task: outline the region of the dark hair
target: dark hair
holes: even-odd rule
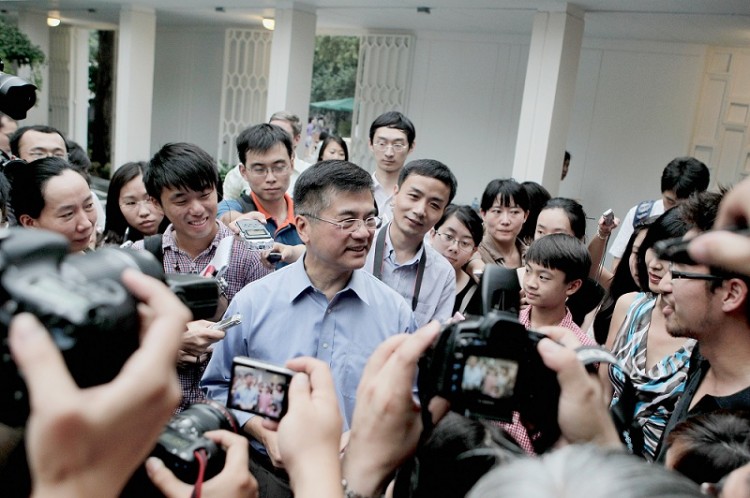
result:
[[[566,150],[564,154],[564,161],[570,161],[571,157],[572,157],[570,153]]]
[[[389,111],[378,116],[371,124],[369,132],[369,139],[371,144],[373,140],[375,133],[378,128],[384,127],[396,129],[403,131],[407,137],[407,142],[410,148],[414,142],[416,134],[414,125],[409,118],[397,111]]]
[[[66,152],[68,146],[67,142],[63,134],[58,130],[52,127],[44,125],[32,125],[19,128],[10,136],[10,141],[11,153],[17,157],[20,157],[19,151],[19,147],[22,136],[29,131],[35,131],[46,134],[58,134],[62,139],[66,146]]]
[[[279,121],[284,121],[290,124],[292,128],[293,132],[293,137],[290,137],[293,139],[301,134],[302,127],[300,117],[290,112],[286,111],[276,111],[269,119],[269,123],[274,120]],[[242,163],[244,161],[241,159]]]
[[[444,213],[440,220],[434,225],[434,229],[438,230],[451,216],[455,216],[469,231],[475,246],[479,245],[483,237],[483,221],[476,211],[468,205],[463,205],[449,204],[444,211]]]
[[[579,279],[583,280],[587,278],[592,264],[590,255],[584,244],[578,239],[569,235],[560,233],[551,234],[536,240],[530,245],[526,252],[525,257],[526,262],[538,264],[548,269],[559,270],[565,274],[565,283]]]
[[[672,160],[664,169],[661,179],[661,192],[673,191],[678,199],[686,199],[694,192],[699,192],[707,189],[710,179],[710,174],[706,165],[702,162],[692,157],[679,157]]]
[[[681,237],[691,228],[682,217],[679,210],[675,208],[671,208],[661,215],[651,224],[645,237],[639,248],[637,257],[638,281],[640,288],[645,292],[649,292],[649,282],[647,266],[645,260],[645,256],[648,249],[652,248],[656,242],[670,238]]]
[[[236,144],[239,161],[243,164],[245,164],[248,152],[257,153],[265,153],[278,144],[283,144],[291,160],[294,155],[292,139],[286,131],[278,126],[264,123],[244,129],[239,135],[236,140]]]
[[[528,244],[534,239],[535,229],[537,222],[538,216],[546,202],[552,198],[550,194],[543,186],[536,182],[530,181],[526,181],[521,184],[526,191],[529,199],[529,213],[519,234],[518,238]]]
[[[505,207],[510,207],[512,202],[525,211],[529,211],[530,205],[529,197],[524,187],[515,180],[511,179],[496,179],[489,182],[483,193],[480,207],[482,211],[488,211],[499,197],[500,204]]]
[[[693,230],[693,227],[701,232],[709,231],[712,228],[718,213],[719,205],[723,197],[727,190],[722,187],[718,193],[705,191],[692,193],[689,198],[678,206],[681,215]]]
[[[134,241],[141,240],[145,235],[134,227],[130,226],[125,218],[119,205],[119,198],[122,188],[128,183],[139,176],[143,176],[148,165],[145,161],[125,163],[117,169],[110,180],[107,198],[108,200],[105,211],[106,217],[103,240],[104,244],[119,244],[125,241],[125,233],[127,229],[128,235],[127,240]],[[164,217],[159,228],[158,233],[163,233],[169,223],[168,219]]]
[[[435,179],[445,184],[450,189],[448,203],[452,201],[455,196],[457,188],[457,181],[454,175],[446,165],[436,160],[430,159],[420,159],[409,162],[401,169],[397,183],[399,188],[410,175],[417,175]]]
[[[76,142],[69,140],[67,140],[66,145],[68,152],[68,161],[73,164],[79,167],[81,171],[85,172],[87,175],[91,168],[91,162],[86,151]]]
[[[197,145],[186,143],[167,143],[152,158],[144,172],[143,177],[147,192],[152,197],[161,204],[161,195],[164,188],[174,188],[199,192],[209,188],[216,188],[220,181],[216,164],[212,157]]]
[[[320,149],[318,157],[318,161],[323,161],[323,154],[327,146],[332,142],[336,143],[343,149],[344,155],[344,160],[347,161],[349,160],[349,154],[347,145],[345,141],[341,137],[334,135],[328,135],[323,140]]]
[[[44,191],[46,184],[50,179],[60,175],[67,170],[74,171],[86,179],[82,172],[76,167],[64,159],[56,157],[44,157],[28,163],[21,161],[13,161],[7,164],[5,171],[11,186],[10,195],[10,205],[16,219],[20,221],[20,217],[25,214],[34,219],[38,218],[45,206]]]
[[[9,206],[10,202],[9,200],[11,187],[9,182],[6,176],[0,171],[0,223],[10,222],[11,218],[9,215]]]
[[[597,313],[593,322],[594,338],[598,344],[605,344],[617,300],[623,295],[632,292],[640,291],[639,283],[634,279],[630,269],[630,258],[636,238],[642,231],[648,229],[648,225],[657,217],[653,217],[634,227],[633,232],[624,250],[623,255],[618,264],[610,281],[610,285]]]
[[[717,411],[690,417],[677,425],[668,435],[667,441],[676,457],[673,468],[698,484],[705,482],[715,483],[732,471],[750,462],[750,414],[742,412]],[[675,443],[679,444],[680,452],[675,452]]]
[[[500,428],[481,421],[471,419],[450,411],[434,428],[428,439],[418,447],[416,454],[398,471],[393,493],[394,498],[432,498],[438,496],[444,498],[462,498],[485,473],[499,464],[510,462],[525,455],[512,438]]]
[[[549,200],[541,210],[554,209],[562,209],[565,213],[569,221],[574,236],[584,242],[586,229],[586,215],[581,204],[572,199],[560,197],[556,197]]]
[[[347,161],[333,160],[328,160],[317,163],[303,172],[294,183],[295,214],[305,213],[316,215],[329,206],[333,195],[340,192],[348,192],[355,193],[366,191],[372,193],[373,185],[371,175],[357,165]]]

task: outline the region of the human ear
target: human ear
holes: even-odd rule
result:
[[[579,290],[582,285],[582,279],[576,279],[566,284],[566,295],[569,296],[573,295],[573,294]]]
[[[725,294],[722,300],[722,310],[728,312],[738,310],[743,310],[748,297],[748,286],[742,279],[736,278],[728,279],[722,284]]]
[[[18,219],[20,225],[27,228],[36,226],[36,219],[33,218],[27,214],[22,214]]]

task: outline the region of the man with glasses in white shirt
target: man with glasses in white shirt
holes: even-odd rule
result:
[[[378,214],[382,219],[384,223],[390,221],[392,217],[392,203],[399,176],[408,155],[413,151],[415,144],[415,128],[411,120],[398,111],[391,111],[378,116],[371,125],[369,132],[369,145],[376,162],[376,168],[373,174],[375,202],[378,208]]]
[[[232,360],[237,354],[279,365],[296,356],[312,356],[324,361],[331,367],[346,432],[351,424],[358,384],[368,357],[382,341],[395,334],[414,331],[416,327],[412,311],[400,295],[362,269],[376,229],[380,221],[376,215],[370,174],[350,162],[333,160],[320,163],[304,172],[296,182],[294,194],[297,230],[306,248],[303,257],[288,266],[246,286],[232,300],[225,316],[241,313],[244,320],[217,345],[201,383],[207,397],[225,404],[230,383]],[[258,481],[260,496],[275,497],[291,496],[274,432],[263,427],[260,418],[238,411],[236,416],[244,431],[252,437],[251,471]]]

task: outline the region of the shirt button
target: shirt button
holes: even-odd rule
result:
[[[332,311],[333,310],[329,308],[328,310],[327,308],[327,314],[330,314]]]
[[[324,349],[328,349],[329,344],[328,343],[324,343],[323,345]]]

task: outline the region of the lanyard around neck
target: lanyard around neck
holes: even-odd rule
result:
[[[384,263],[384,253],[386,238],[386,234],[390,227],[390,223],[383,227],[379,232],[376,240],[373,267],[373,273],[375,277],[382,281],[382,270]],[[426,264],[426,250],[423,249],[422,254],[418,263],[417,272],[412,300],[412,310],[415,311],[417,306],[422,282]]]

